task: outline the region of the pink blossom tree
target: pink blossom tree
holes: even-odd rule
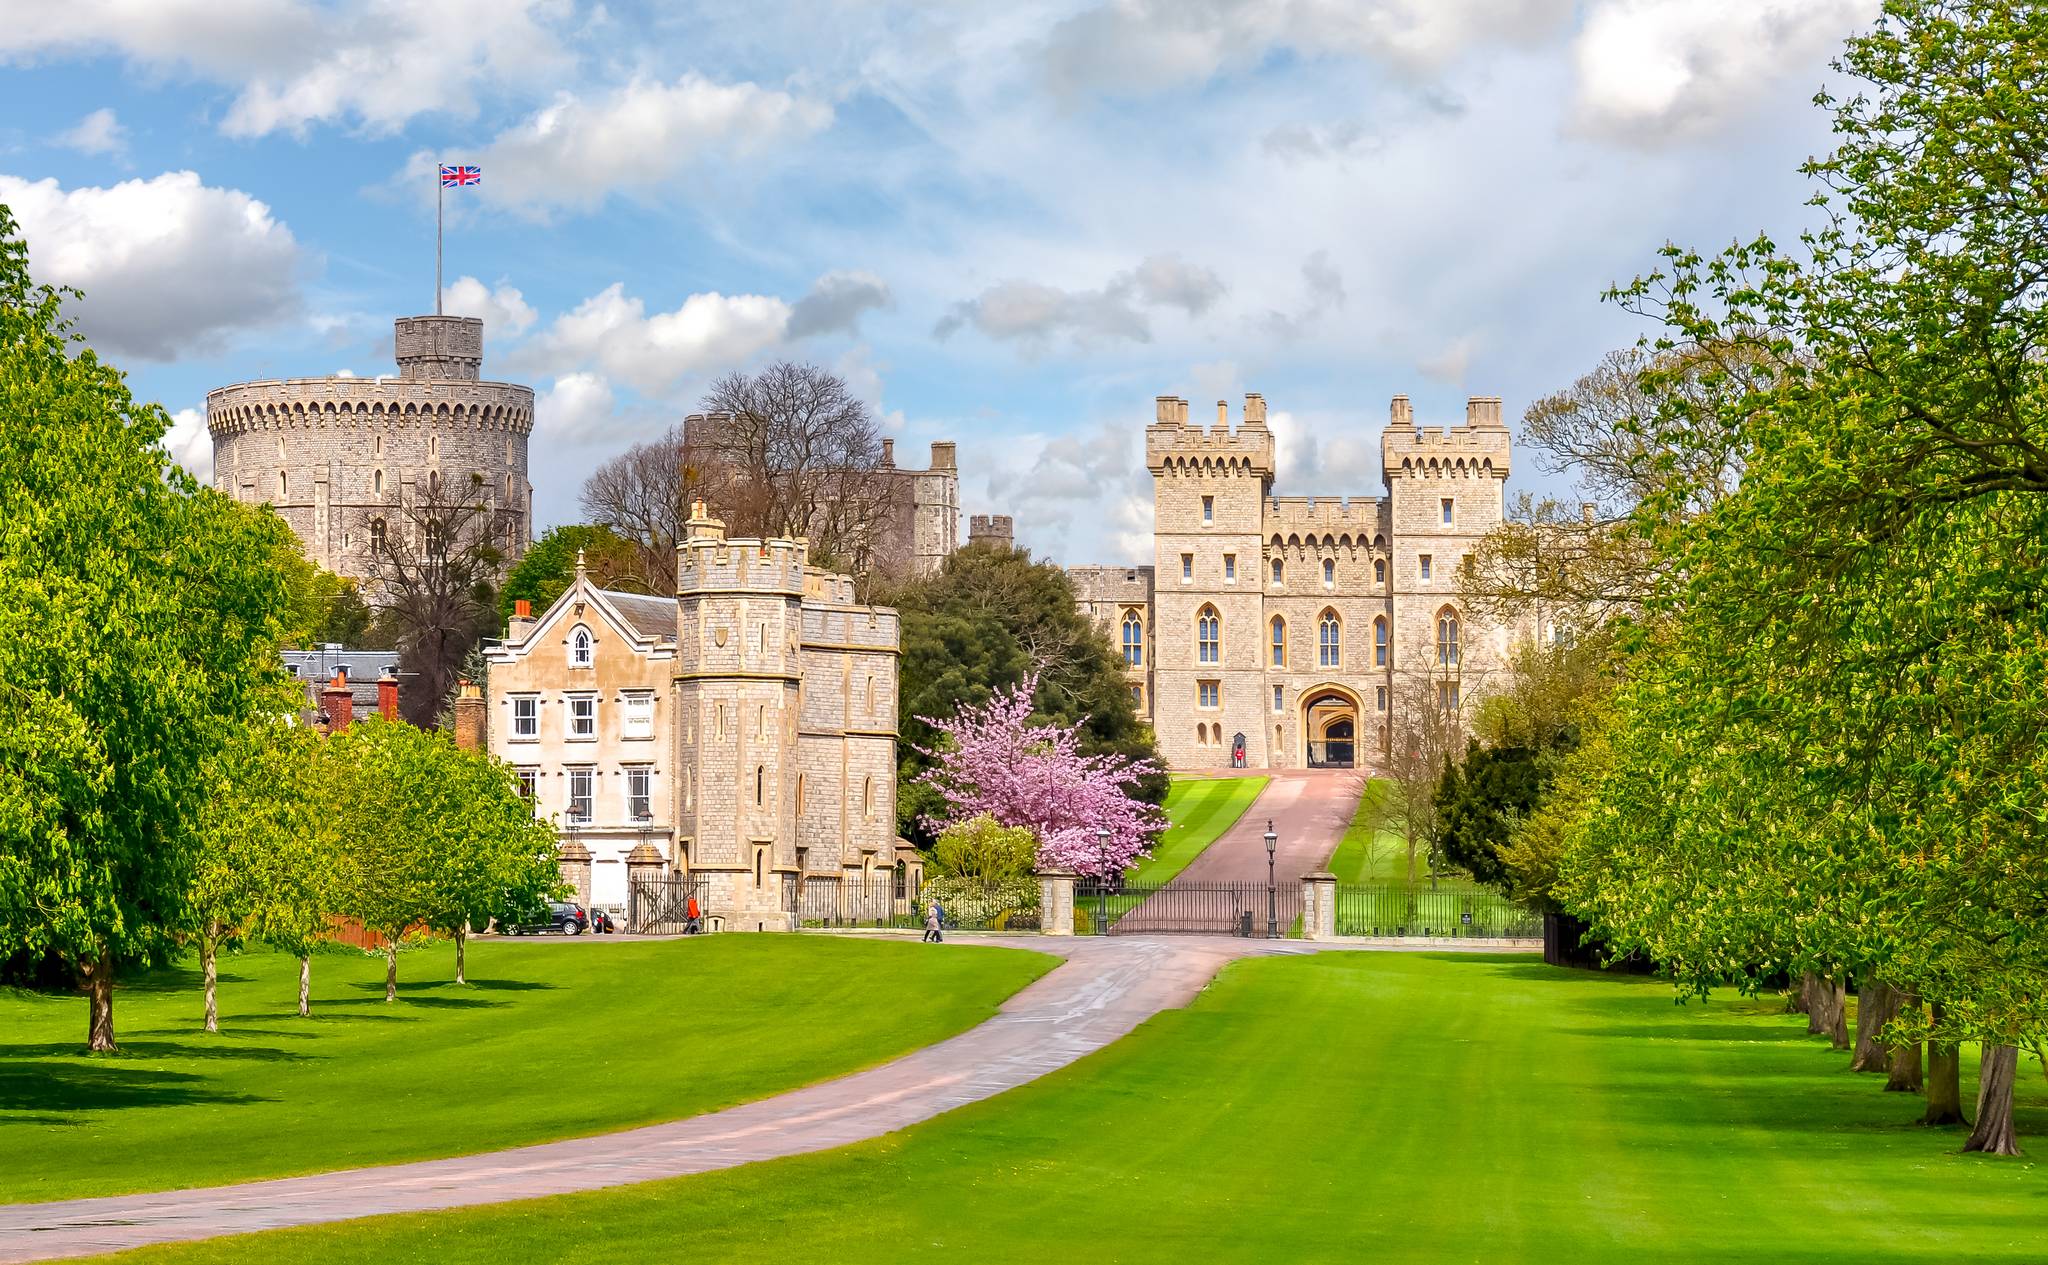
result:
[[[1167,823],[1157,807],[1132,797],[1128,787],[1160,770],[1153,761],[1116,754],[1082,754],[1079,722],[1069,726],[1030,722],[1038,676],[1035,671],[1018,684],[996,693],[984,704],[961,707],[952,720],[921,718],[942,736],[932,749],[919,749],[936,763],[918,779],[934,787],[947,803],[947,813],[929,823],[936,832],[985,814],[1003,825],[1031,829],[1037,841],[1037,864],[1042,869],[1063,869],[1090,876],[1116,876],[1149,851],[1155,836]]]

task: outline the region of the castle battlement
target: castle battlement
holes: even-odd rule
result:
[[[1416,428],[1407,397],[1397,395],[1392,402],[1389,425],[1382,435],[1383,468],[1386,478],[1487,478],[1504,481],[1511,470],[1511,434],[1502,419],[1502,400],[1498,397],[1470,397],[1465,425]]]
[[[322,377],[245,382],[209,391],[206,398],[209,431],[216,439],[257,431],[344,427],[397,428],[424,426],[495,430],[524,435],[532,430],[534,391],[526,386],[499,382],[382,378]]]
[[[1188,403],[1177,397],[1157,397],[1155,423],[1147,429],[1147,463],[1155,474],[1170,470],[1185,473],[1251,473],[1270,480],[1274,470],[1274,438],[1266,426],[1266,405],[1262,396],[1255,393],[1246,395],[1242,426],[1231,430],[1226,401],[1217,401],[1217,423],[1212,429],[1187,425]]]
[[[1268,534],[1277,536],[1296,531],[1350,531],[1362,533],[1361,544],[1372,533],[1385,532],[1388,511],[1380,498],[1322,496],[1291,497],[1269,497],[1266,502],[1265,529]]]

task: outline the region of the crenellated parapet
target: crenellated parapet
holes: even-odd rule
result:
[[[1208,429],[1188,424],[1188,401],[1170,396],[1156,397],[1154,424],[1146,430],[1147,467],[1155,474],[1250,476],[1269,483],[1275,471],[1275,441],[1266,424],[1266,404],[1261,394],[1247,394],[1241,426],[1231,429],[1226,401],[1217,401],[1217,425]]]
[[[208,426],[216,440],[256,432],[345,428],[404,429],[428,427],[494,431],[517,435],[531,434],[535,393],[529,387],[501,382],[416,381],[382,378],[322,377],[247,382],[215,389],[207,394]]]
[[[1498,397],[1470,397],[1465,425],[1448,428],[1414,426],[1412,409],[1406,396],[1395,396],[1390,409],[1390,423],[1382,435],[1383,468],[1386,479],[1490,479],[1504,482],[1510,473],[1512,437],[1502,418],[1502,400]]]
[[[697,502],[686,528],[686,537],[678,547],[678,596],[687,597],[712,593],[752,593],[801,599],[805,595],[809,571],[807,544],[800,540],[780,539],[726,538],[723,522],[712,517],[703,502]]]

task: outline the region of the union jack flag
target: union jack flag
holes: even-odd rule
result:
[[[441,187],[459,187],[479,183],[481,179],[480,166],[456,166],[440,165],[439,170]]]

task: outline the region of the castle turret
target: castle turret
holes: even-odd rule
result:
[[[976,515],[970,517],[969,545],[984,545],[1005,549],[1014,548],[1014,526],[1012,517],[1005,515],[994,516]]]

